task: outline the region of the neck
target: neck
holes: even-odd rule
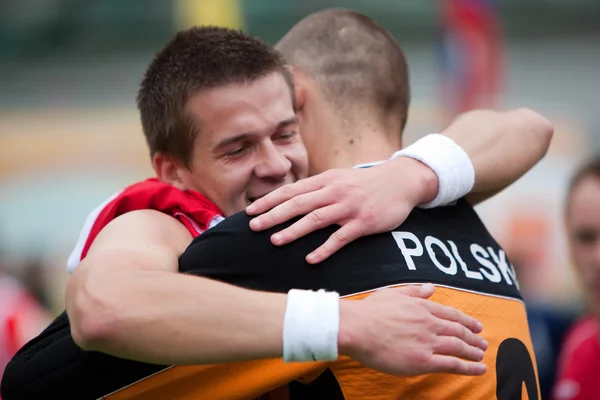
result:
[[[400,134],[396,140],[391,140],[386,127],[381,124],[372,123],[368,120],[356,124],[346,123],[331,123],[326,129],[331,133],[328,138],[327,143],[323,143],[321,149],[321,157],[311,163],[311,174],[323,172],[329,169],[342,168],[350,168],[359,164],[387,160],[393,153],[401,148]]]

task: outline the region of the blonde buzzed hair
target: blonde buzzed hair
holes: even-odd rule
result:
[[[288,63],[306,73],[316,82],[324,96],[341,112],[355,112],[357,106],[367,106],[379,111],[382,116],[397,115],[401,120],[401,130],[405,127],[410,99],[410,89],[406,59],[395,38],[374,20],[358,12],[341,9],[331,9],[309,15],[296,24],[274,47],[283,54]]]

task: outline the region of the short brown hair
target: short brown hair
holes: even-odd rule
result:
[[[570,180],[568,188],[566,206],[566,210],[569,210],[570,201],[572,194],[574,190],[584,178],[592,177],[600,180],[600,155],[593,158],[589,161],[581,166],[574,174]]]
[[[137,105],[140,112],[143,130],[151,155],[161,152],[172,156],[186,166],[190,164],[194,140],[199,130],[199,121],[194,121],[186,112],[186,105],[189,98],[200,91],[230,84],[251,82],[274,72],[281,73],[291,89],[292,102],[295,108],[295,97],[291,75],[282,56],[274,49],[262,41],[237,30],[212,26],[202,26],[180,31],[155,57],[149,66],[142,81],[137,97]]]
[[[367,16],[354,11],[341,9],[332,9],[311,14],[295,25],[274,47],[283,54],[291,65],[304,71],[314,79],[328,100],[339,110],[347,110],[349,115],[358,105],[373,106],[385,116],[398,115],[401,119],[401,129],[405,127],[410,99],[410,89],[407,64],[406,59],[395,38],[375,21]]]

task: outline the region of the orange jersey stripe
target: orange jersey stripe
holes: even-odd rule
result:
[[[280,359],[270,359],[253,361],[203,366],[174,366],[107,396],[102,399],[109,400],[145,400],[175,398],[183,400],[204,398],[229,400],[244,399],[253,399],[277,388],[288,382],[301,378],[312,371],[324,370],[326,363],[304,363],[286,364]]]

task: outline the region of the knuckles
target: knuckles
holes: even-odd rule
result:
[[[292,198],[294,195],[294,184],[290,184],[284,186],[279,189],[281,192],[282,197],[286,198],[287,199]]]
[[[324,221],[324,219],[323,212],[319,209],[312,211],[309,215],[311,222],[318,226],[320,226]]]
[[[305,200],[303,196],[296,196],[291,200],[292,202],[292,207],[295,208],[302,208],[305,203]]]

